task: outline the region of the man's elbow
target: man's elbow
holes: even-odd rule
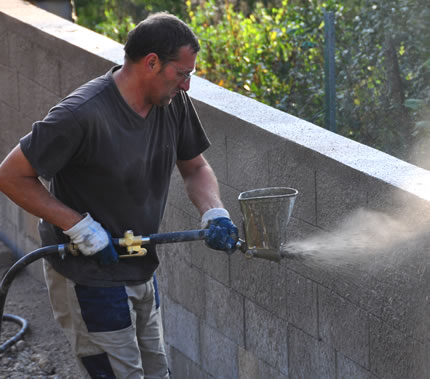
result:
[[[38,175],[22,152],[19,145],[14,148],[0,164],[0,191],[5,193],[11,190],[14,186],[18,185],[21,178],[26,178],[33,177],[37,179]]]

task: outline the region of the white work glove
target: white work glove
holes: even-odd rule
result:
[[[68,235],[73,243],[76,244],[81,253],[87,256],[95,256],[100,264],[107,265],[118,262],[118,254],[113,246],[111,236],[99,223],[92,219],[92,217],[87,212],[85,218],[76,224],[71,228],[63,232],[64,234]]]
[[[208,228],[210,221],[211,221],[217,218],[224,217],[231,219],[229,213],[226,209],[222,208],[212,208],[205,212],[202,216],[201,221],[201,225],[202,229]]]
[[[229,214],[227,210],[222,208],[212,208],[203,214],[201,222],[202,228],[209,228],[208,234],[205,240],[207,246],[216,250],[222,250],[232,255],[236,248],[236,244],[238,240],[238,229],[232,222]]]

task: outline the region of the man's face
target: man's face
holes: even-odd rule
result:
[[[152,100],[154,105],[164,106],[170,104],[172,100],[180,90],[188,91],[190,87],[190,77],[195,72],[195,68],[197,53],[194,53],[189,46],[184,46],[179,49],[178,59],[164,64],[157,74],[153,87],[153,93]]]

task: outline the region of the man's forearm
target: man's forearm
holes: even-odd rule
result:
[[[224,207],[220,198],[219,184],[211,167],[201,155],[193,160],[178,162],[178,167],[182,175],[188,196],[200,213],[202,215],[208,210],[212,208],[219,208]]]
[[[218,208],[223,207],[220,197],[219,186],[216,178],[212,170],[209,166],[205,166],[198,169],[194,176],[188,178],[185,182],[185,186],[190,199],[199,211],[201,215],[211,208]]]
[[[43,219],[48,222],[53,224],[66,231],[82,219],[82,215],[63,204],[51,194],[47,190],[37,178],[26,178],[14,183],[8,183],[8,185],[2,187],[2,192],[23,209],[32,214]]]

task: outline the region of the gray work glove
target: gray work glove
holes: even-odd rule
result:
[[[72,243],[76,244],[81,253],[86,256],[93,256],[102,265],[109,265],[118,262],[119,256],[113,245],[111,236],[99,223],[92,219],[91,214],[86,213],[85,218],[63,233],[70,237]]]

